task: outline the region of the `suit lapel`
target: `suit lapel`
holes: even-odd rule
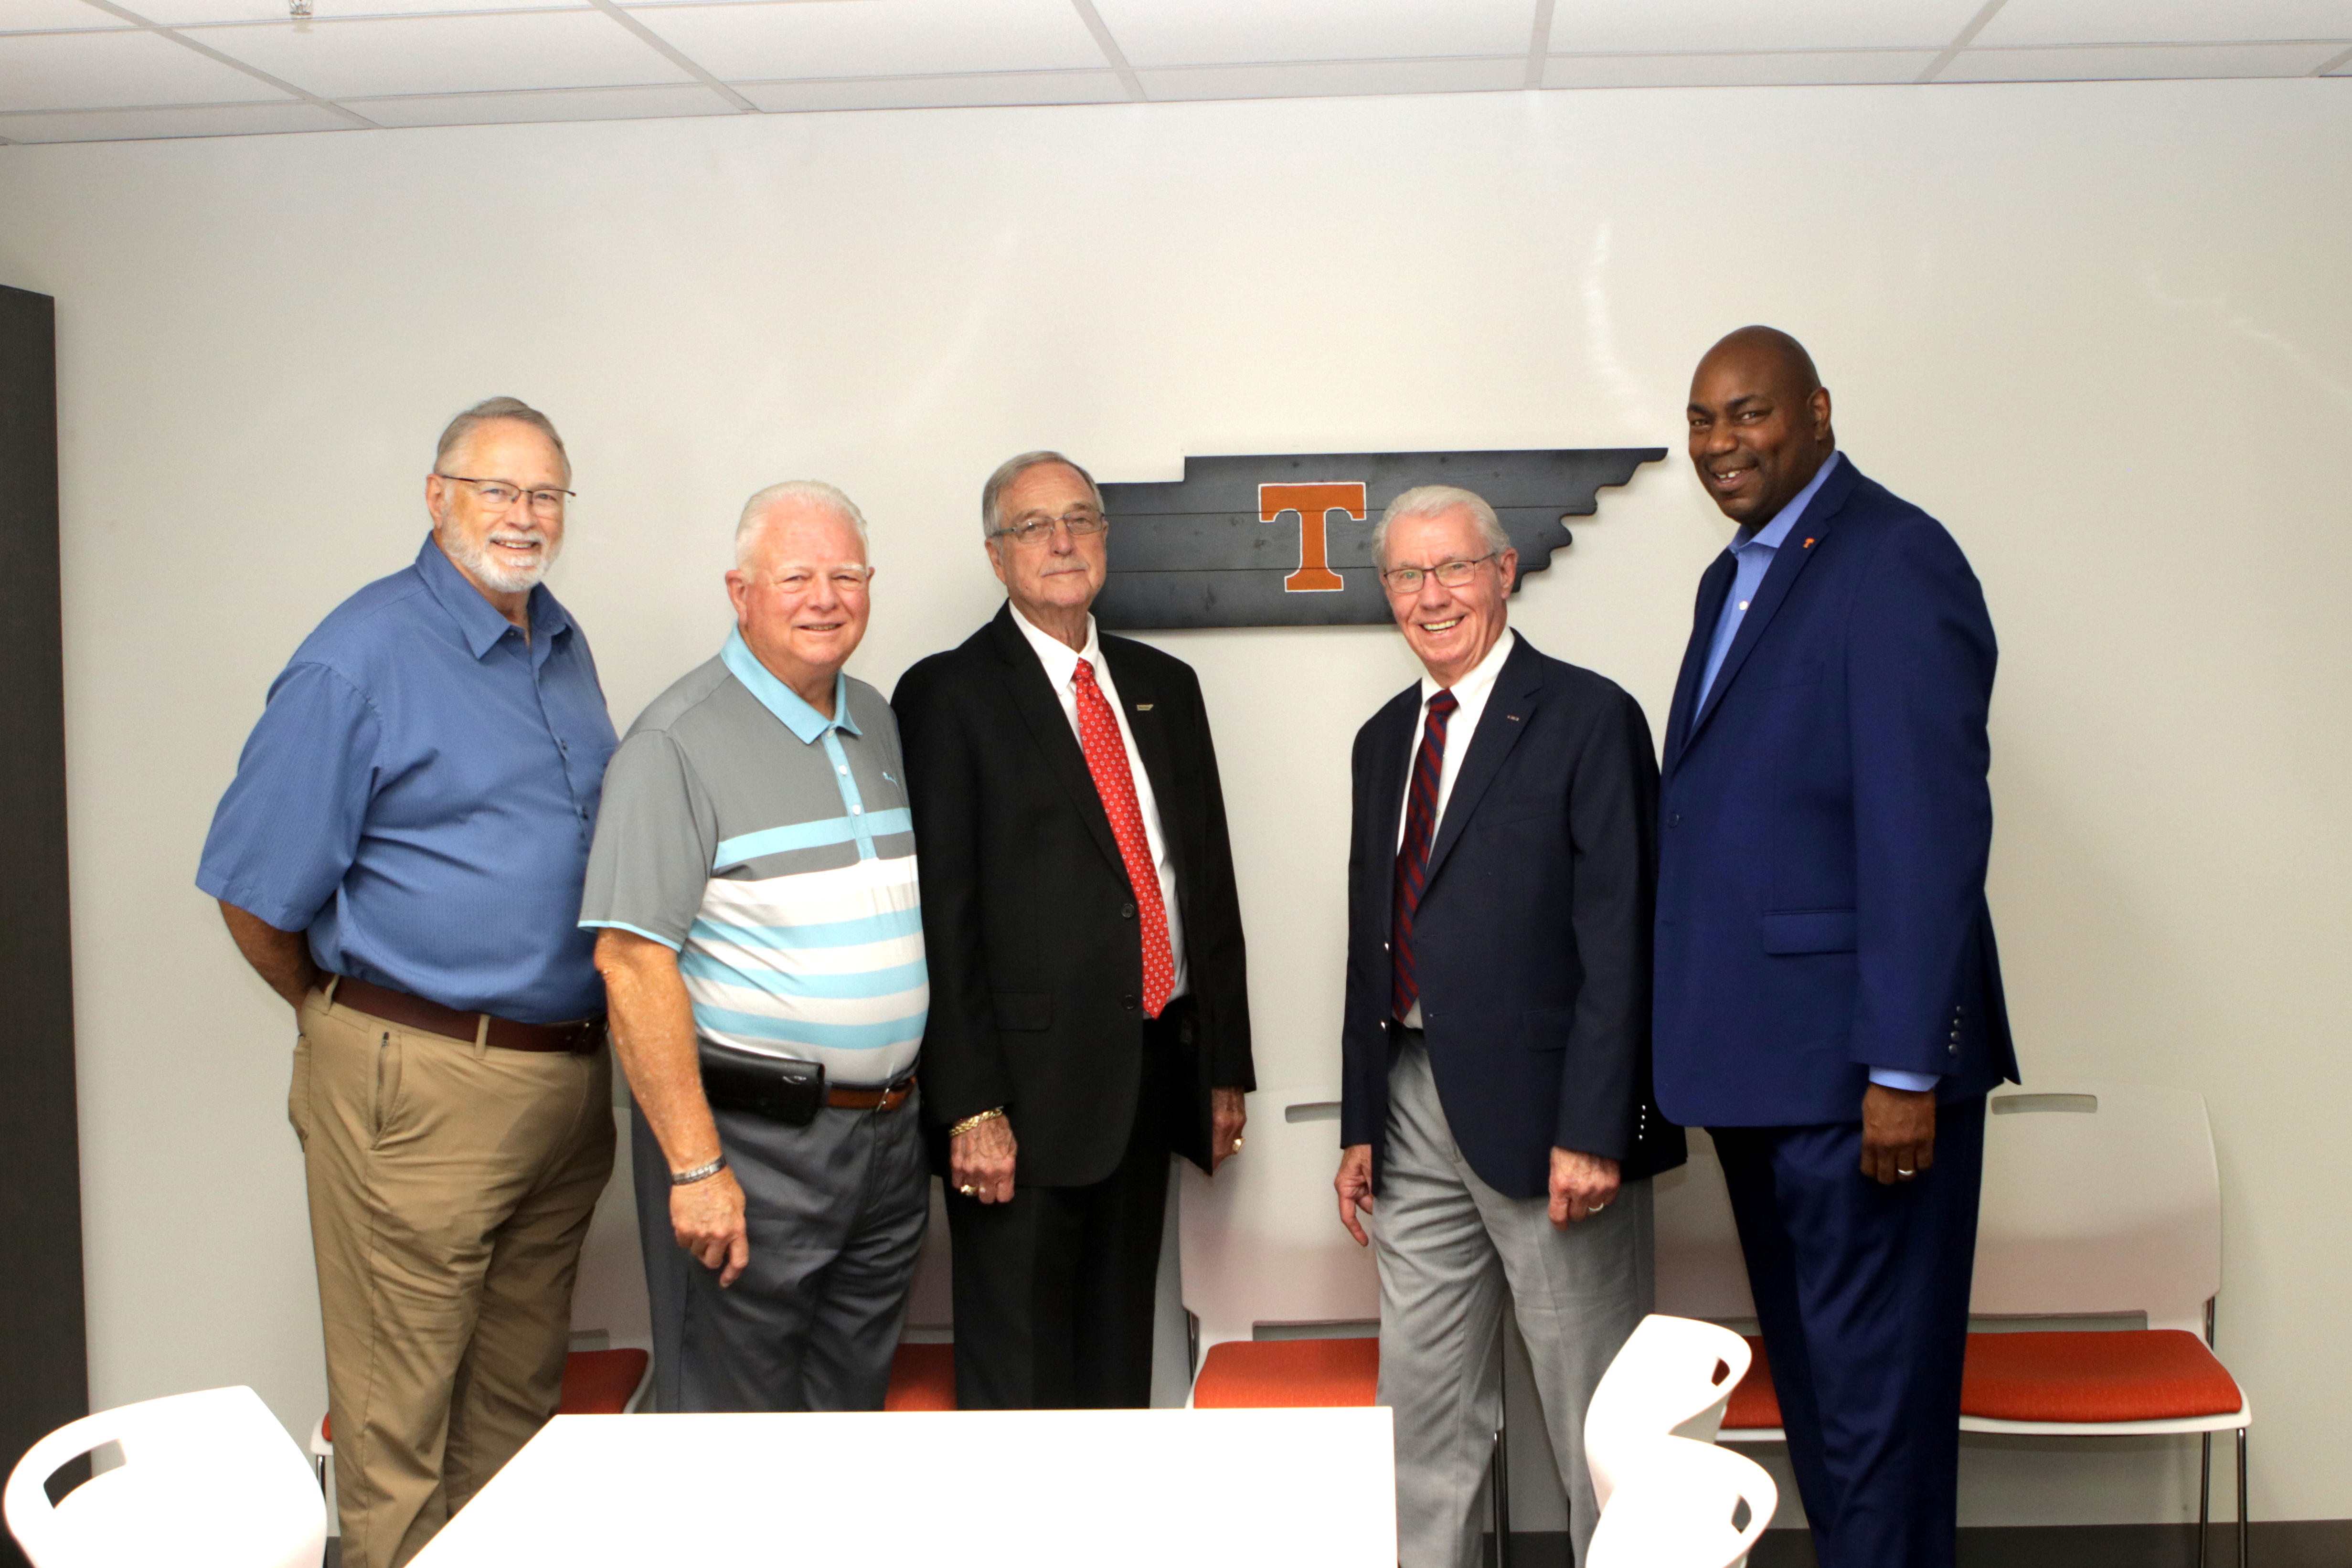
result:
[[[1381,884],[1383,892],[1378,902],[1381,928],[1384,937],[1391,933],[1393,916],[1393,885],[1399,850],[1399,831],[1420,709],[1418,684],[1391,702],[1381,716],[1385,728],[1375,749],[1371,776],[1368,780],[1367,815],[1360,830],[1369,839],[1363,847],[1364,864],[1384,868]]]
[[[1124,871],[1124,863],[1080,746],[1035,653],[1013,622],[1009,601],[990,627],[1001,674],[1010,698],[1051,772],[1065,790],[1106,859]]]
[[[1433,844],[1423,883],[1423,900],[1486,789],[1491,786],[1513,747],[1532,722],[1543,683],[1540,656],[1524,636],[1519,636],[1497,677],[1447,800]]]
[[[1763,635],[1851,494],[1857,476],[1851,463],[1843,459],[1780,547],[1706,695],[1706,704],[1695,716],[1683,748],[1685,752],[1723,702],[1726,692]]]
[[[1699,681],[1703,678],[1706,655],[1725,601],[1736,578],[1737,562],[1727,550],[1718,556],[1703,575],[1694,615],[1694,629],[1678,676],[1670,711],[1666,744],[1666,768],[1670,772],[1689,738]]]

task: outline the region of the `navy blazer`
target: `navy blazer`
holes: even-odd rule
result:
[[[1934,518],[1871,481],[1843,459],[1776,554],[1699,712],[1693,702],[1736,563],[1727,552],[1704,575],[1666,733],[1656,935],[1656,1088],[1665,1113],[1685,1124],[1777,1126],[1856,1122],[1871,1066],[1942,1075],[1942,1101],[1976,1096],[2018,1074],[1984,885],[1991,831],[1987,721],[1997,650],[1980,587],[1955,541]]]
[[[1451,1131],[1471,1167],[1494,1189],[1518,1199],[1547,1196],[1552,1146],[1617,1159],[1626,1180],[1651,1175],[1685,1159],[1684,1134],[1658,1113],[1651,1085],[1649,1002],[1657,773],[1650,731],[1639,705],[1608,679],[1539,653],[1522,635],[1503,664],[1437,827],[1415,923],[1415,967],[1433,1072]],[[1391,981],[1389,950],[1398,834],[1421,698],[1418,682],[1387,704],[1360,729],[1354,747],[1341,1143],[1371,1145],[1376,1191],[1385,1157]]]

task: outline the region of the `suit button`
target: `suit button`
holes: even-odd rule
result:
[[[1667,824],[1671,827],[1678,827],[1681,821],[1681,816],[1679,812],[1670,814]]]
[[[1951,1044],[1947,1048],[1949,1054],[1958,1054],[1960,1049],[1958,1044],[1956,1042]]]
[[[1121,918],[1133,918],[1136,914],[1136,905],[1130,902],[1121,904]]]
[[[1130,1011],[1138,1007],[1138,998],[1132,994],[1122,997],[1122,1006]]]

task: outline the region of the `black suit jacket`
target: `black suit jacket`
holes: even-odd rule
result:
[[[1686,1158],[1684,1134],[1663,1119],[1651,1089],[1650,1020],[1657,768],[1645,716],[1631,696],[1601,675],[1540,654],[1522,634],[1501,669],[1437,828],[1415,924],[1414,959],[1431,1066],[1452,1132],[1472,1168],[1496,1191],[1521,1199],[1546,1195],[1552,1146],[1617,1159],[1627,1180],[1675,1166]],[[1372,1145],[1376,1188],[1384,1160],[1391,976],[1389,950],[1398,830],[1421,702],[1418,684],[1395,696],[1358,732],[1355,747],[1341,1142]]]
[[[919,662],[895,689],[919,858],[931,1001],[920,1066],[925,1116],[941,1125],[1005,1104],[1020,1147],[1016,1182],[1046,1186],[1091,1185],[1111,1174],[1129,1143],[1142,1071],[1141,953],[1133,896],[1114,835],[1079,746],[1038,658],[1013,622],[1010,604],[959,647]],[[1211,1085],[1254,1088],[1244,941],[1218,769],[1198,680],[1188,664],[1141,643],[1104,635],[1099,643],[1150,783],[1175,873],[1193,1013],[1181,1030],[1183,1087],[1175,1149],[1206,1169],[1210,1164]]]

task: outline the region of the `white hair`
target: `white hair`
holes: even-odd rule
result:
[[[1021,475],[1033,467],[1052,464],[1068,467],[1085,482],[1097,512],[1105,511],[1099,487],[1087,469],[1055,450],[1038,450],[1018,455],[1001,465],[985,482],[982,502],[984,538],[993,539],[1002,526],[1000,508],[1002,494]]]
[[[1387,565],[1385,544],[1391,524],[1402,517],[1434,517],[1457,507],[1466,508],[1476,524],[1482,541],[1491,552],[1498,553],[1514,548],[1493,508],[1482,497],[1465,488],[1440,484],[1409,488],[1390,502],[1371,534],[1371,548],[1375,559],[1384,570]]]
[[[786,502],[803,502],[834,513],[855,528],[862,547],[870,543],[866,522],[858,507],[840,488],[823,481],[794,480],[769,486],[751,496],[743,507],[734,536],[736,564],[739,570],[748,565],[751,551],[774,511]]]

